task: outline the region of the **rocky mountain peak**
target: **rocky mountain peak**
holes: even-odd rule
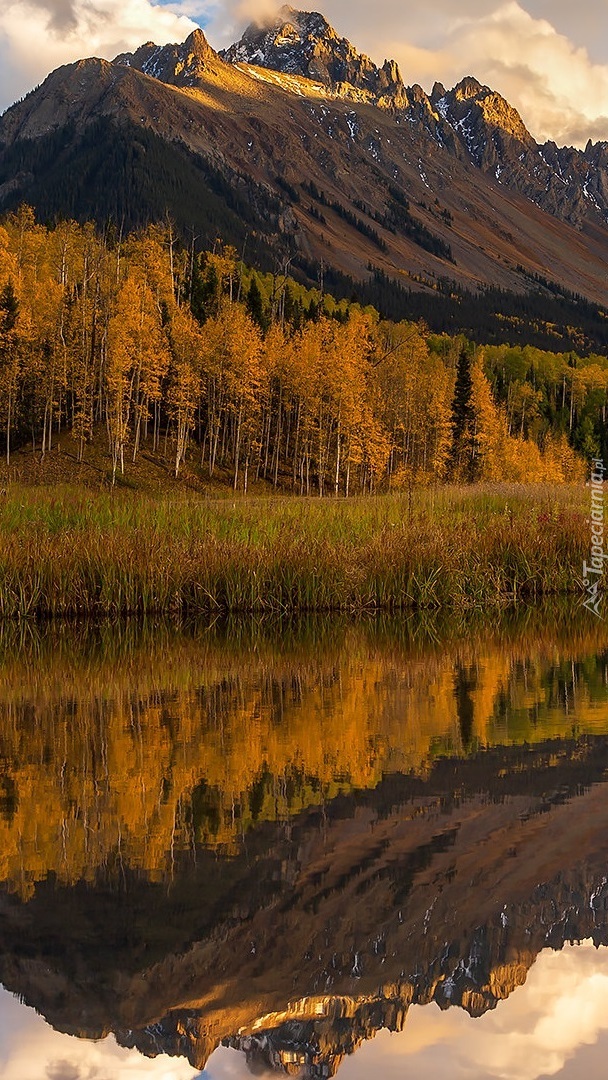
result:
[[[227,62],[252,64],[292,75],[305,77],[336,89],[344,83],[368,93],[375,99],[395,98],[397,104],[404,95],[404,86],[398,66],[394,60],[386,60],[380,68],[366,55],[360,52],[345,38],[340,36],[320,12],[299,11],[286,5],[281,8],[276,17],[260,23],[251,23],[238,41],[220,54]]]
[[[196,87],[206,70],[222,63],[218,55],[209,44],[202,29],[196,28],[182,44],[170,44],[159,46],[152,42],[147,42],[132,53],[123,53],[115,58],[114,63],[123,66],[131,67],[171,85]]]
[[[493,171],[499,179],[506,166],[518,167],[524,153],[537,150],[535,141],[526,128],[518,112],[501,95],[469,75],[448,92],[441,84],[435,84],[430,99],[436,111],[455,132],[477,166]]]
[[[466,76],[455,86],[451,92],[456,100],[461,101],[465,101],[472,98],[476,98],[480,93],[488,88],[483,86],[478,80],[471,76]]]
[[[440,82],[436,81],[433,86],[430,97],[431,104],[434,106],[440,100],[445,96],[447,92],[445,86]]]
[[[426,281],[451,251],[450,272],[460,284],[483,279],[511,288],[520,286],[519,266],[538,272],[539,214],[541,210],[591,236],[586,251],[593,273],[582,280],[578,248],[568,258],[570,231],[557,253],[553,223],[543,233],[545,271],[570,290],[581,291],[581,280],[592,282],[593,296],[605,299],[605,238],[608,225],[608,142],[589,143],[584,151],[535,142],[518,114],[501,95],[469,75],[451,90],[436,82],[429,98],[421,86],[404,87],[397,64],[387,59],[380,68],[331,27],[322,14],[285,7],[264,26],[252,23],[224,59],[210,47],[202,30],[196,29],[183,43],[160,46],[150,40],[132,53],[123,53],[111,64],[92,58],[59,68],[35,91],[0,117],[0,208],[44,198],[59,165],[54,144],[44,159],[36,149],[24,168],[19,143],[48,138],[63,127],[77,160],[89,161],[91,125],[123,121],[155,138],[173,167],[178,142],[189,148],[205,170],[221,170],[221,191],[249,185],[244,211],[268,228],[273,246],[278,234],[310,260],[325,249],[325,222],[336,237],[336,266],[348,274],[382,256],[390,274],[394,266]],[[525,245],[515,241],[511,202],[501,192],[521,195],[532,207],[517,203]],[[452,223],[465,220],[477,240],[477,250]],[[401,187],[413,210],[395,202],[392,191]],[[202,198],[191,197],[195,208],[208,197],[206,178]],[[315,186],[302,196],[302,176]],[[500,261],[493,256],[499,240],[504,252]],[[191,158],[178,167],[190,176]]]

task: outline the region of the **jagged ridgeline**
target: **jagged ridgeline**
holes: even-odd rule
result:
[[[584,151],[537,143],[516,111],[498,93],[469,76],[449,91],[438,83],[428,95],[419,85],[408,86],[394,60],[377,64],[336,32],[322,15],[283,7],[275,17],[247,28],[239,41],[219,55],[198,29],[182,44],[156,45],[150,42],[109,62],[92,58],[60,68],[0,119],[0,211],[29,202],[47,224],[66,217],[122,231],[170,218],[182,242],[208,248],[220,237],[262,270],[288,263],[295,278],[310,287],[323,280],[340,297],[356,296],[393,319],[424,317],[433,330],[463,331],[480,341],[531,344],[541,348],[605,350],[608,344],[605,298],[605,258],[608,239],[607,144],[589,144]]]

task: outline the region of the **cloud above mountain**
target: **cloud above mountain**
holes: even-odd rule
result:
[[[435,1006],[415,1007],[409,1012],[404,1033],[391,1035],[384,1031],[343,1064],[340,1075],[345,1080],[356,1080],[375,1075],[391,1080],[400,1080],[404,1077],[445,1076],[460,1079],[483,1076],[487,1080],[503,1080],[507,1077],[529,1080],[603,1075],[608,1036],[608,1024],[604,1005],[608,984],[608,955],[588,941],[578,946],[566,946],[562,952],[543,951],[530,971],[525,985],[517,989],[494,1010],[474,1019],[461,1009],[454,1008],[442,1013]]]
[[[54,68],[81,58],[94,55],[110,59],[118,53],[135,48],[147,40],[168,41],[183,40],[196,24],[183,9],[153,5],[147,0],[3,0],[0,10],[0,111],[40,82]]]
[[[589,139],[608,139],[608,7],[598,11],[596,0],[579,0],[575,6],[565,0],[496,0],[436,0],[432,6],[424,0],[412,0],[405,10],[400,0],[382,0],[371,6],[368,0],[327,0],[303,7],[319,6],[338,31],[378,62],[389,56],[398,60],[406,83],[419,82],[429,90],[435,78],[451,86],[469,73],[501,92],[519,111],[534,136],[582,146]],[[56,66],[91,54],[111,58],[150,39],[160,43],[183,40],[197,22],[205,25],[212,44],[218,48],[232,43],[250,19],[261,18],[281,5],[274,0],[172,0],[153,3],[149,0],[4,0],[0,12],[0,110],[22,95]]]
[[[589,137],[608,139],[608,62],[592,60],[586,47],[576,44],[545,18],[535,17],[515,0],[509,0],[482,14],[459,6],[458,16],[446,14],[441,28],[436,27],[432,42],[427,28],[417,40],[409,25],[402,37],[383,38],[377,30],[379,51],[392,50],[400,64],[406,81],[420,81],[427,87],[436,77],[451,86],[467,73],[499,90],[521,113],[527,126],[538,139],[553,138],[559,143],[584,144]]]
[[[324,0],[322,11],[337,30],[379,63],[386,57],[398,60],[406,83],[420,82],[428,91],[436,79],[451,87],[468,73],[501,92],[521,113],[527,126],[537,138],[584,145],[587,139],[608,139],[608,8],[599,12],[596,0],[579,0],[575,6],[562,0],[526,0],[525,5],[513,0],[461,0],[456,6],[452,0],[435,0],[432,6],[422,0],[412,0],[405,9],[400,0],[382,0],[371,6],[368,0]],[[234,0],[209,11],[209,34],[214,45],[228,45],[246,21],[267,11],[270,0]]]

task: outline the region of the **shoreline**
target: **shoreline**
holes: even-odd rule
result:
[[[213,499],[180,495],[160,496],[116,492],[95,494],[78,486],[8,487],[2,501],[0,516],[0,618],[29,618],[242,614],[340,613],[491,610],[538,602],[544,598],[582,595],[581,569],[589,541],[585,513],[587,493],[585,487],[487,485],[418,489],[411,495],[379,495],[349,499],[241,496]]]

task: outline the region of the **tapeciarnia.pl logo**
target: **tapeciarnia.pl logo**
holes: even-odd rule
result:
[[[608,554],[604,552],[604,481],[605,467],[602,459],[592,459],[592,468],[590,485],[591,501],[591,515],[590,519],[591,533],[591,553],[590,562],[583,561],[583,580],[586,596],[583,606],[599,618],[603,618],[600,608],[602,597],[602,579],[604,574],[605,564]]]

